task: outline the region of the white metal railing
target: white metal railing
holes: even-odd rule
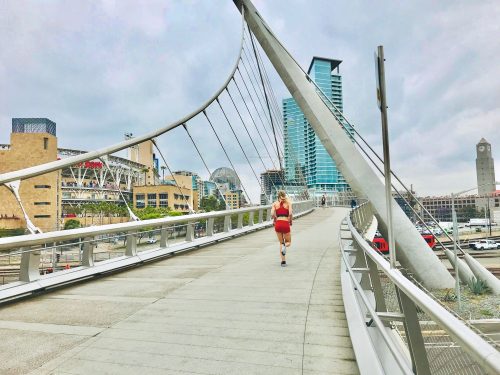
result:
[[[4,238],[0,238],[0,266],[2,259],[8,259],[8,265],[12,264],[10,260],[16,257],[19,261],[19,280],[0,287],[0,302],[18,297],[44,288],[51,287],[138,264],[160,258],[178,252],[192,249],[272,225],[271,214],[271,205],[242,208],[234,210],[218,211],[148,220],[98,226]],[[115,253],[100,261],[94,251],[97,243],[119,239],[125,242],[120,254]],[[71,261],[76,267],[51,273],[43,276],[41,270],[48,268],[55,272],[60,264],[60,257],[65,248],[72,248]],[[314,201],[293,202],[294,216],[299,217],[314,210]],[[143,251],[138,248],[138,239],[142,236],[148,236],[153,247]],[[176,239],[172,245],[168,240],[179,234],[184,235],[183,240]]]
[[[500,374],[500,353],[496,348],[447,310],[405,275],[405,270],[391,269],[388,261],[364,239],[361,233],[371,222],[372,214],[369,202],[352,211],[343,224],[340,241],[342,256],[343,282],[343,292],[350,331],[358,329],[359,335],[355,336],[351,335],[361,373],[420,374]],[[362,322],[362,328],[351,326],[356,319],[355,314],[347,314],[348,311],[358,311],[358,323]],[[370,363],[362,359],[371,358]],[[357,297],[349,299],[348,294]],[[372,343],[367,346],[367,339]],[[370,358],[370,351],[375,355]]]

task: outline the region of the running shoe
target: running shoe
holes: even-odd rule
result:
[[[286,261],[282,261],[281,263],[281,267],[286,267],[287,266]]]

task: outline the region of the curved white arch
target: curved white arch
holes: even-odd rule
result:
[[[238,67],[243,48],[245,19],[243,9],[242,16],[241,37],[239,53],[233,68],[227,79],[216,93],[201,106],[197,109],[186,116],[175,122],[156,130],[137,137],[114,144],[103,148],[67,158],[15,171],[0,174],[0,184],[5,184],[13,181],[26,179],[54,171],[82,162],[94,159],[104,155],[108,155],[138,144],[161,135],[185,123],[206,109],[225,89],[233,77]]]

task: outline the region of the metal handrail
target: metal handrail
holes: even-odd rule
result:
[[[491,345],[483,340],[482,338],[435,301],[423,291],[409,280],[397,269],[391,269],[389,264],[376,250],[371,247],[356,229],[348,216],[347,221],[353,239],[359,246],[362,251],[371,258],[382,272],[387,275],[394,285],[398,288],[420,308],[431,317],[443,329],[460,344],[462,348],[476,360],[478,364],[486,370],[494,374],[500,373],[500,353]]]
[[[272,205],[266,205],[262,206],[258,206],[242,208],[233,210],[215,211],[205,213],[161,218],[147,220],[113,224],[108,224],[97,227],[89,227],[58,231],[17,236],[14,237],[0,238],[0,250],[7,250],[13,248],[38,245],[50,242],[66,241],[83,237],[88,237],[119,232],[127,232],[137,230],[148,227],[175,224],[183,222],[189,222],[232,215],[242,214],[249,212],[270,209]],[[293,202],[293,205],[299,205],[308,201]]]
[[[403,373],[410,375],[414,374],[410,364],[405,361],[393,340],[391,339],[386,330],[384,324],[373,307],[371,303],[363,291],[363,289],[356,277],[353,271],[347,256],[343,250],[341,238],[339,233],[339,242],[341,245],[341,253],[343,261],[349,274],[350,278],[354,285],[354,289],[360,297],[368,312],[371,318],[375,322],[375,326],[381,335],[396,362]]]
[[[146,134],[105,147],[100,149],[39,165],[1,174],[0,175],[0,185],[13,181],[26,179],[61,169],[82,162],[95,159],[101,156],[111,154],[124,149],[141,143],[161,135],[187,122],[200,113],[216,100],[219,95],[224,91],[232,79],[238,67],[243,48],[244,34],[244,28],[245,22],[243,8],[242,11],[242,19],[240,49],[234,67],[224,83],[216,92],[213,96],[197,109],[181,119],[173,123]]]

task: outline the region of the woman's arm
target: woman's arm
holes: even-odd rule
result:
[[[276,212],[275,205],[273,202],[271,212],[271,217],[274,219],[272,220],[276,220]]]

